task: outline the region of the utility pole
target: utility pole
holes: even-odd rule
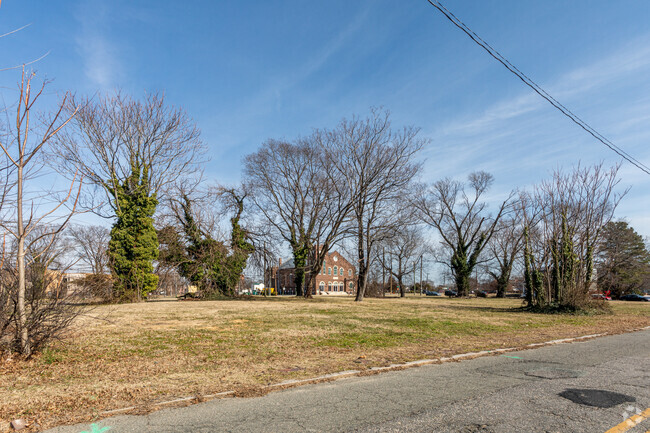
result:
[[[386,272],[385,265],[385,250],[386,249],[382,248],[382,297],[385,297],[385,270]]]
[[[413,293],[415,294],[416,275],[416,262],[414,262],[413,267]],[[421,288],[420,289],[421,291]]]
[[[393,294],[393,290],[392,283],[393,279],[392,278],[392,253],[389,253],[390,259],[389,275],[390,285],[390,291],[391,295]]]
[[[420,295],[424,294],[423,293],[423,283],[422,279],[423,273],[423,256],[421,253],[420,262]]]
[[[264,259],[263,280],[263,284],[264,288],[268,287],[267,284],[267,272],[269,272],[267,265],[267,252],[266,243],[264,243],[264,251],[263,255]]]

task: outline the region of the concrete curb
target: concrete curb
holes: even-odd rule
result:
[[[649,330],[650,326],[632,329],[617,333],[605,333],[593,334],[569,338],[553,340],[546,342],[529,344],[519,347],[503,348],[476,352],[472,352],[445,357],[412,361],[399,364],[393,364],[383,367],[372,367],[366,370],[348,370],[305,379],[293,379],[261,387],[266,390],[285,389],[305,385],[337,380],[342,378],[360,376],[370,374],[376,374],[389,371],[396,371],[419,366],[472,359],[481,357],[554,345],[576,342],[605,336]],[[231,390],[218,393],[198,396],[190,396],[148,405],[134,406],[101,412],[100,415],[107,416],[128,412],[145,407],[162,408],[166,406],[183,403],[200,402],[221,398],[235,396],[236,392]]]

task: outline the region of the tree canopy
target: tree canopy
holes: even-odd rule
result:
[[[608,223],[603,227],[597,263],[598,287],[604,291],[610,291],[612,296],[619,297],[625,294],[639,292],[650,271],[650,255],[642,237],[625,221],[613,221]]]

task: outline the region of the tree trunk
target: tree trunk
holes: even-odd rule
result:
[[[367,276],[367,269],[365,265],[365,261],[359,263],[359,271],[357,281],[357,293],[355,299],[356,303],[362,301],[365,293],[366,282]]]
[[[308,273],[303,272],[303,286],[304,298],[308,299],[313,297],[312,296],[312,290],[311,288],[313,279],[311,275],[311,271],[306,272]],[[308,274],[305,277],[304,274]]]
[[[463,270],[455,270],[455,278],[457,293],[457,297],[464,297],[468,296],[469,292],[469,279],[471,272],[467,272]]]
[[[505,298],[506,291],[509,283],[512,264],[508,264],[501,268],[501,272],[499,276],[496,281],[497,283],[497,298]]]
[[[400,275],[398,279],[399,288],[400,292],[400,297],[403,298],[406,296],[405,286],[404,285],[402,280],[402,276]]]
[[[497,283],[497,292],[496,297],[499,298],[505,298],[507,287],[507,283],[503,284],[502,281],[498,280]]]
[[[307,290],[302,290],[305,288],[304,285],[304,271],[297,266],[299,265],[296,265],[294,269],[295,271],[294,281],[296,286],[296,296],[300,297],[304,295],[306,297]],[[294,259],[294,264],[295,262],[295,257]]]
[[[23,176],[22,157],[17,172],[18,176],[17,183],[17,222],[18,240],[17,257],[18,279],[18,294],[17,305],[19,320],[19,348],[21,353],[26,356],[31,356],[31,350],[27,326],[27,317],[25,305],[26,283],[25,260],[25,230],[23,220],[23,208],[22,204],[23,192]]]
[[[365,286],[367,274],[367,265],[365,259],[364,237],[363,232],[363,228],[362,219],[357,219],[358,225],[358,258],[359,268],[357,282],[357,293],[355,299],[356,303],[362,301],[365,293]]]

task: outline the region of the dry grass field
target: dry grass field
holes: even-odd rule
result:
[[[135,405],[147,411],[147,404],[185,396],[197,396],[231,390],[254,393],[265,385],[289,379],[312,377],[341,370],[360,369],[425,358],[431,358],[472,351],[516,346],[562,338],[604,332],[619,332],[650,325],[650,304],[612,302],[613,314],[575,316],[531,314],[520,310],[521,301],[506,299],[413,298],[367,299],[358,305],[348,298],[319,298],[309,301],[287,298],[222,301],[162,301],[95,308],[81,319],[66,341],[58,343],[30,361],[5,359],[0,366],[0,421],[23,417],[44,427],[96,418],[103,411]]]

